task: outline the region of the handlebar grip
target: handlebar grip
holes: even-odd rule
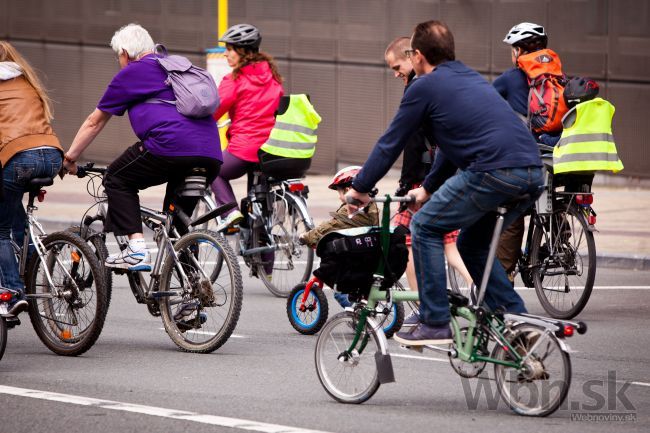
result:
[[[78,166],[77,169],[76,176],[79,178],[83,178],[87,176],[87,172],[83,166]]]

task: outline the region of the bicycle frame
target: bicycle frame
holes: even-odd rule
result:
[[[469,300],[461,296],[462,300],[450,296],[451,322],[454,338],[453,349],[434,346],[424,346],[429,349],[449,354],[449,356],[468,363],[480,361],[498,364],[519,369],[527,359],[528,355],[522,357],[513,347],[504,333],[506,329],[506,321],[531,323],[541,326],[546,330],[534,346],[535,348],[552,333],[560,338],[564,336],[564,323],[574,325],[580,334],[587,330],[582,323],[563,322],[537,316],[491,313],[481,306],[486,291],[489,273],[485,271],[478,292],[476,305],[471,305]],[[413,291],[381,290],[384,268],[384,260],[380,260],[367,301],[362,300],[354,337],[348,348],[344,351],[345,356],[350,356],[355,350],[359,353],[363,352],[370,337],[367,333],[361,338],[366,324],[372,327],[378,336],[380,355],[376,357],[380,383],[394,382],[394,377],[387,347],[387,341],[380,326],[371,318],[378,301],[389,300],[393,302],[419,301],[419,294]],[[390,202],[395,201],[410,201],[410,198],[392,198],[387,194],[384,198],[376,198],[375,202],[384,202],[380,235],[382,250],[386,254],[390,240],[389,222],[390,218]],[[497,359],[478,353],[479,346],[477,338],[488,338],[480,333],[488,334],[498,344],[511,354],[513,360],[509,361]],[[488,255],[486,269],[490,269],[495,259],[496,250],[507,209],[499,206],[497,220]],[[464,335],[457,319],[461,318],[469,322]],[[559,340],[565,351],[566,346]]]

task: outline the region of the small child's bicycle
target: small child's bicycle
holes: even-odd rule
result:
[[[423,346],[428,349],[448,354],[453,369],[460,375],[467,378],[477,377],[488,363],[494,364],[496,383],[502,397],[512,410],[521,415],[534,416],[546,416],[558,409],[567,396],[571,380],[571,365],[568,347],[563,339],[577,333],[584,334],[588,327],[582,322],[570,322],[527,314],[511,314],[490,311],[481,305],[486,291],[489,272],[485,272],[474,304],[459,293],[450,292],[449,297],[454,342],[447,347]],[[383,330],[376,320],[376,306],[378,302],[418,301],[418,293],[410,291],[382,290],[384,260],[380,260],[368,298],[358,303],[352,311],[345,311],[334,316],[323,328],[317,340],[315,351],[315,360],[318,377],[325,390],[337,401],[345,403],[361,403],[372,397],[381,384],[395,381],[391,360]],[[382,249],[389,244],[389,215],[391,201],[410,201],[411,197],[393,198],[387,195],[374,201],[384,203],[381,232]],[[491,269],[507,208],[500,206],[485,269]],[[489,343],[494,343],[491,353],[487,348]]]
[[[314,275],[308,282],[297,285],[290,293],[287,300],[287,315],[290,323],[295,330],[304,335],[313,335],[319,332],[326,323],[329,312],[328,300],[324,292],[324,282]],[[381,317],[380,324],[386,337],[390,338],[401,329],[405,315],[403,303],[394,303],[383,301],[377,303],[376,310]],[[396,282],[394,286],[394,290],[405,290],[400,283]]]

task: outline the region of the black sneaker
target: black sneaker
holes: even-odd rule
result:
[[[404,345],[409,346],[437,345],[444,344],[449,344],[453,343],[452,333],[448,324],[441,326],[432,326],[422,323],[420,323],[414,330],[407,332],[401,332],[394,335],[394,340]]]

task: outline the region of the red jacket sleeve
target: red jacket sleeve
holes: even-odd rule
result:
[[[223,78],[218,88],[219,97],[220,99],[220,104],[217,109],[213,115],[214,120],[217,121],[226,113],[230,110],[236,99],[236,86],[231,74]]]

